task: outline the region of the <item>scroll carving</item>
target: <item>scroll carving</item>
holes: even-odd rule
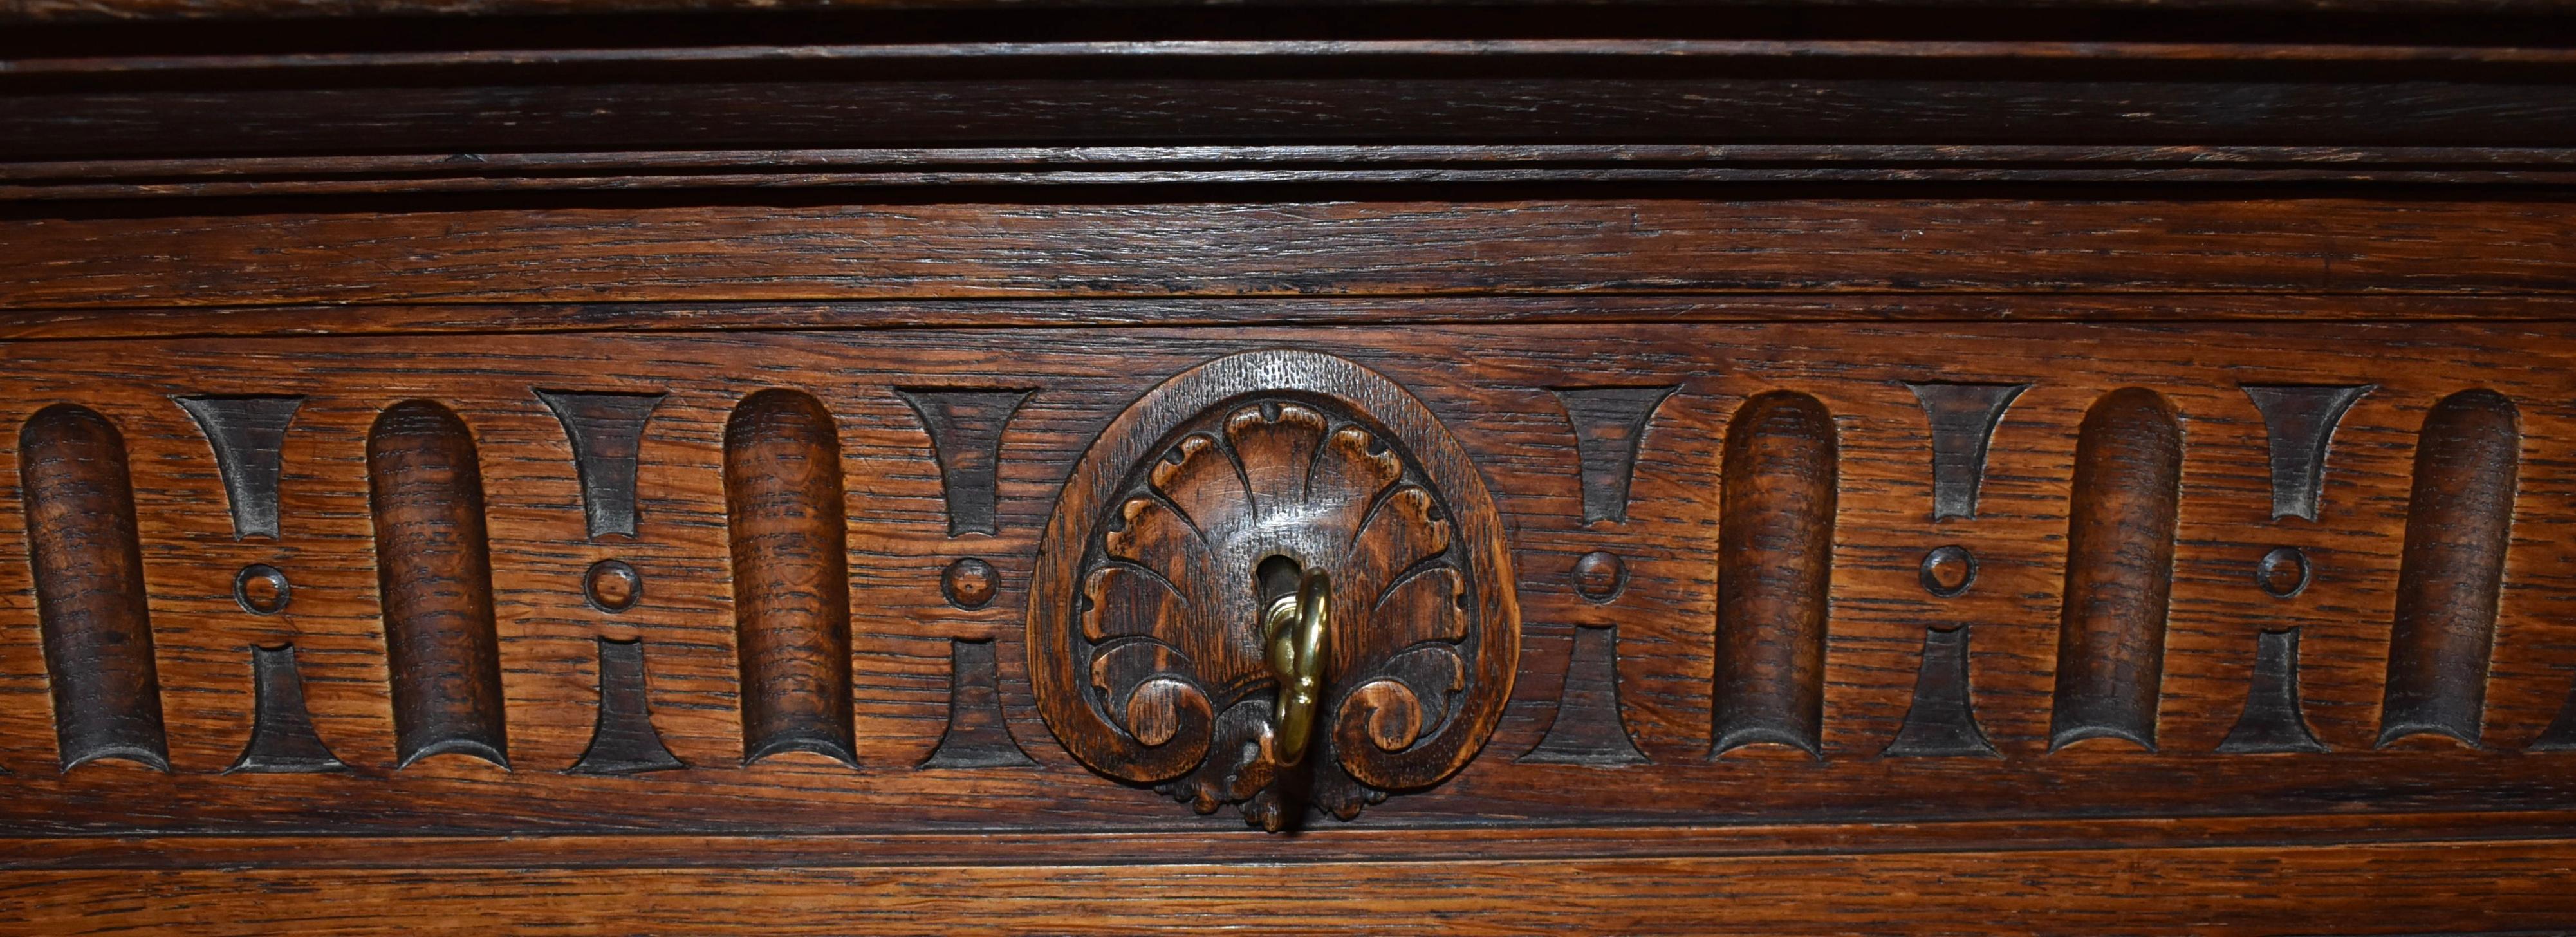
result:
[[[1114,422],[1077,467],[1049,527],[1029,616],[1028,651],[1040,711],[1061,742],[1089,767],[1120,780],[1152,784],[1203,813],[1239,801],[1247,821],[1275,830],[1299,822],[1308,804],[1347,820],[1390,793],[1434,785],[1471,759],[1501,714],[1517,657],[1517,614],[1498,516],[1480,478],[1434,417],[1392,382],[1340,358],[1281,350],[1238,355],[1203,364],[1153,390]],[[1317,743],[1298,767],[1284,769],[1270,717],[1277,688],[1258,630],[1263,608],[1278,597],[1280,564],[1331,575],[1331,630]]]

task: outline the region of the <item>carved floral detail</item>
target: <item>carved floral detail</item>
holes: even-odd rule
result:
[[[1215,717],[1205,761],[1159,788],[1203,813],[1240,800],[1247,820],[1274,830],[1297,819],[1289,803],[1310,803],[1347,820],[1386,794],[1361,781],[1371,752],[1400,752],[1442,725],[1468,680],[1461,647],[1471,632],[1466,579],[1440,500],[1402,456],[1366,427],[1300,401],[1266,401],[1230,409],[1215,425],[1183,434],[1120,500],[1086,561],[1077,611],[1093,705],[1138,743],[1155,748],[1173,743],[1183,726]],[[1331,574],[1335,585],[1327,691],[1311,778],[1274,778],[1268,717],[1276,683],[1262,657],[1259,612],[1272,596],[1255,572],[1275,557]]]
[[[1474,759],[1499,722],[1517,669],[1520,622],[1502,519],[1468,452],[1424,404],[1396,382],[1347,358],[1293,349],[1264,349],[1213,358],[1159,383],[1115,417],[1074,465],[1046,528],[1031,586],[1025,642],[1001,651],[1023,654],[1035,711],[1066,752],[1105,777],[1157,788],[1205,813],[1238,802],[1250,823],[1276,830],[1303,823],[1313,807],[1348,820],[1387,796],[1439,785]],[[1330,592],[1320,668],[1290,650],[1275,670],[1261,633],[1273,601]],[[1318,681],[1304,757],[1283,769],[1272,733],[1279,672]]]

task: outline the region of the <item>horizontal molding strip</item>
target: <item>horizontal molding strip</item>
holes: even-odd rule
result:
[[[67,23],[288,19],[356,19],[396,16],[612,15],[685,13],[834,11],[857,7],[876,10],[961,11],[1049,9],[1185,8],[1204,5],[1191,0],[875,0],[855,5],[833,0],[0,0],[0,22]],[[1599,7],[1740,9],[1769,7],[1864,10],[1885,8],[2252,13],[2301,12],[2401,14],[2534,14],[2563,9],[2557,0],[2379,0],[1700,0],[1686,5],[1654,0],[1510,0],[1501,5],[1526,8],[1593,6]],[[1490,0],[1360,0],[1340,5],[1262,0],[1243,7],[1283,9],[1317,5],[1358,7],[1495,5]]]
[[[331,933],[369,919],[465,921],[501,931],[675,929],[704,934],[915,934],[926,920],[972,920],[980,931],[999,934],[1064,933],[1069,920],[1105,932],[1199,934],[1218,929],[1389,934],[1388,922],[1436,921],[1447,931],[1482,934],[1548,932],[1581,920],[1615,920],[1621,933],[1718,935],[1802,933],[1949,934],[1973,914],[1982,933],[2008,935],[2095,932],[2108,920],[2125,933],[2182,932],[2210,935],[2309,934],[2366,919],[2379,933],[2524,934],[2557,933],[2573,908],[2568,841],[2352,847],[2140,850],[2132,853],[2025,852],[1981,855],[1756,857],[1323,865],[1282,881],[1278,868],[1182,863],[1128,866],[565,870],[471,869],[284,871],[240,870],[22,872],[0,875],[0,904],[39,933],[141,930],[174,905],[189,908],[199,934]]]
[[[515,868],[912,866],[948,862],[965,853],[986,853],[995,865],[1052,865],[1070,861],[1127,863],[1202,861],[1302,863],[1387,859],[1443,861],[1495,858],[1578,858],[1867,854],[2373,844],[2576,838],[2576,814],[2541,810],[2470,813],[2075,819],[1887,824],[1883,823],[1445,828],[1322,827],[1288,840],[1245,829],[1037,834],[1022,832],[747,836],[639,833],[537,833],[524,835],[368,836],[301,834],[0,838],[0,871],[49,869],[479,867]]]
[[[1493,159],[1494,148],[1590,146],[1601,160],[1664,159],[1636,147],[1808,146],[1802,155],[1692,157],[1693,161],[1848,159],[1818,146],[2163,148],[2218,147],[2567,149],[2576,135],[2576,49],[2552,47],[1841,40],[1232,40],[536,49],[34,58],[0,61],[0,160],[28,163],[389,154],[487,162],[497,153],[596,153],[613,165],[626,154],[702,146],[717,153],[893,150],[892,164],[919,164],[915,151],[1278,147],[1335,163],[1353,147],[1452,147],[1439,161]],[[709,175],[765,174],[776,166],[700,162]],[[1489,181],[1493,177],[1375,175],[1355,181]],[[897,180],[907,184],[992,181],[970,174]],[[1128,175],[1083,182],[1189,181]],[[2555,182],[2555,177],[2485,177],[2476,181]],[[2024,158],[1969,152],[1969,162]]]
[[[587,206],[341,214],[261,213],[159,217],[0,218],[0,310],[432,303],[815,302],[866,299],[1132,298],[1494,295],[1782,294],[2349,293],[2435,295],[2576,293],[2576,204],[2529,197],[2508,201],[2309,199],[2062,201],[1999,198],[1255,203]],[[2463,256],[2456,238],[2475,238],[2481,250]]]
[[[1715,183],[1734,182],[2381,183],[2561,185],[2576,182],[2576,149],[2544,147],[1977,146],[1872,145],[1642,145],[1000,147],[337,156],[0,162],[0,201],[184,197],[940,186],[1248,184]]]
[[[2009,41],[1639,39],[1435,39],[1317,40],[1162,40],[1070,42],[976,42],[864,45],[660,47],[656,48],[35,58],[0,60],[0,76],[336,68],[509,67],[651,63],[660,64],[821,63],[934,59],[1397,57],[1636,57],[1724,59],[1839,58],[2058,60],[2095,61],[2380,63],[2403,62],[2562,66],[2576,63],[2576,49],[2332,44]]]
[[[1508,323],[1541,324],[1684,322],[2278,322],[2576,321],[2576,296],[2241,295],[2176,293],[2072,295],[2037,297],[1876,294],[1841,296],[1648,296],[1260,297],[1217,299],[1118,299],[878,300],[799,304],[725,303],[597,303],[80,309],[0,311],[0,341],[73,341],[132,338],[529,333],[764,331],[792,329],[1115,328],[1224,327],[1266,325]]]

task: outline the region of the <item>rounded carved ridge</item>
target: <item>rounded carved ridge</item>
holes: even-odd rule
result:
[[[1025,658],[1042,715],[1065,747],[1092,769],[1123,781],[1155,784],[1203,812],[1239,800],[1254,823],[1281,826],[1283,805],[1271,790],[1269,709],[1277,685],[1262,653],[1259,612],[1280,590],[1258,571],[1280,560],[1333,576],[1332,636],[1308,802],[1347,819],[1387,793],[1435,784],[1472,758],[1500,715],[1517,661],[1518,620],[1498,515],[1466,454],[1419,402],[1380,375],[1331,356],[1278,350],[1218,358],[1156,387],[1112,423],[1074,471],[1050,524],[1033,590]]]
[[[508,767],[506,723],[478,447],[467,425],[447,407],[425,400],[408,400],[388,406],[375,420],[367,440],[370,492],[400,766],[440,753],[462,753]]]
[[[2446,396],[2428,411],[2418,438],[2394,612],[2379,747],[2419,733],[2444,736],[2473,747],[2481,743],[2485,699],[2518,484],[2522,438],[2519,410],[2511,400],[2493,390],[2473,389]]]
[[[1722,457],[1719,591],[1711,757],[1742,746],[1760,743],[1786,745],[1821,758],[1825,662],[1834,527],[1838,488],[1838,435],[1830,412],[1816,397],[1776,390],[1749,398],[1730,422]]]
[[[2183,462],[2183,433],[2176,410],[2160,393],[2131,386],[2106,393],[2088,410],[2078,430],[2050,736],[2051,750],[2091,738],[2118,738],[2152,751],[2155,746]]]
[[[846,529],[838,433],[830,413],[815,398],[797,391],[772,389],[754,393],[738,404],[725,425],[723,465],[739,659],[745,765],[788,751],[810,751],[854,766],[855,756]]]
[[[43,651],[54,702],[60,766],[66,771],[99,758],[124,758],[164,772],[170,769],[133,493],[123,436],[106,417],[85,407],[59,403],[35,413],[22,428],[17,441],[21,489]]]

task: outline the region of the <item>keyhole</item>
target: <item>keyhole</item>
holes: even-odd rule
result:
[[[1292,558],[1275,555],[1261,560],[1255,571],[1256,589],[1260,600],[1255,607],[1265,609],[1279,599],[1296,593],[1304,576],[1302,565]]]

